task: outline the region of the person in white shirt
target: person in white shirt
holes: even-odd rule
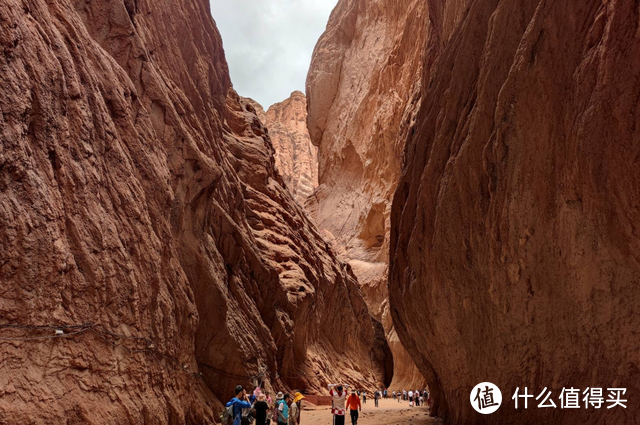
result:
[[[346,402],[347,392],[348,385],[344,384],[329,384],[328,386],[332,400],[332,405],[333,425],[345,425]]]
[[[412,390],[411,389],[408,393],[409,401],[411,405],[413,402],[413,398],[414,394]]]

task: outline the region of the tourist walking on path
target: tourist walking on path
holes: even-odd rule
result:
[[[367,396],[366,390],[365,392],[363,389],[362,396],[362,400],[364,404],[366,404]]]
[[[255,425],[267,425],[267,420],[268,412],[270,407],[266,400],[265,394],[259,394],[256,401],[253,405],[253,409],[254,409],[256,413],[255,420]]]
[[[332,405],[333,425],[345,425],[345,420],[346,406],[345,406],[347,395],[347,391],[348,385],[334,384],[329,384],[328,387],[330,391],[330,395],[332,398]]]
[[[277,415],[278,425],[288,425],[289,417],[289,408],[288,404],[290,399],[289,394],[284,394],[278,402]],[[279,392],[278,395],[282,395]]]
[[[380,407],[378,406],[380,395],[380,394],[378,390],[377,389],[374,393],[374,397],[375,407]]]
[[[242,413],[243,409],[251,408],[251,404],[245,391],[241,385],[238,385],[235,390],[236,396],[231,399],[225,406],[226,408],[233,407],[233,425],[241,425]]]
[[[413,402],[413,395],[414,395],[412,390],[411,389],[408,393],[409,401],[411,405]]]
[[[357,425],[359,414],[359,410],[361,411],[362,406],[360,400],[355,391],[352,391],[351,394],[347,400],[346,407],[350,411],[351,421],[352,425]]]
[[[278,409],[280,402],[284,396],[282,392],[278,392],[275,397],[275,402],[273,403],[272,418],[272,423],[277,425],[278,421]]]
[[[265,396],[265,401],[269,407],[267,414],[267,418],[269,422],[274,421],[275,421],[275,415],[274,417],[275,409],[275,405],[274,401],[271,396],[269,391],[264,391],[263,393]]]
[[[294,395],[293,401],[290,407],[289,418],[289,425],[300,425],[301,407],[302,400],[304,397],[300,392],[296,392]]]

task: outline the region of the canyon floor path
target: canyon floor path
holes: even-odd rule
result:
[[[358,425],[400,425],[411,424],[415,425],[432,424],[443,424],[441,420],[434,418],[430,418],[426,407],[409,408],[408,402],[399,402],[388,399],[386,400],[380,400],[378,409],[375,406],[373,400],[368,400],[360,414]],[[320,406],[311,408],[302,412],[301,423],[306,424],[321,425],[328,424],[332,424],[332,416],[330,412],[330,408],[326,406]],[[345,424],[351,424],[350,417],[346,416]]]

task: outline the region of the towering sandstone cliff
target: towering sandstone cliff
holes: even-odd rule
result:
[[[392,207],[390,287],[391,309],[399,336],[427,377],[436,399],[434,412],[455,424],[557,423],[562,424],[640,424],[639,381],[640,350],[638,306],[640,302],[640,196],[640,42],[638,2],[627,0],[572,2],[483,0],[475,1],[429,2],[429,22],[424,70],[422,101],[415,127],[405,149],[405,164]],[[561,388],[598,388],[626,387],[627,407],[560,409]],[[503,407],[488,417],[475,412],[468,401],[471,388],[481,381],[495,382],[503,392]],[[532,408],[515,411],[511,397],[517,387],[540,394],[545,386],[552,390],[557,409]]]
[[[371,311],[383,322],[394,353],[395,376],[392,388],[414,388],[424,385],[424,380],[397,339],[388,310],[387,273],[391,201],[400,173],[400,162],[405,136],[419,100],[420,75],[427,18],[425,1],[417,0],[387,1],[383,0],[341,0],[333,11],[326,30],[316,46],[307,80],[308,110],[308,126],[312,141],[318,148],[319,172],[319,186],[305,205],[324,234],[349,261],[358,277]]]
[[[0,0],[0,412],[1,420],[11,424],[108,423],[211,423],[220,400],[228,398],[236,382],[247,384],[253,376],[271,386],[317,390],[330,379],[371,383],[383,379],[384,339],[380,338],[380,324],[372,321],[351,271],[336,257],[290,195],[274,166],[273,148],[250,103],[233,93],[219,36],[205,0],[164,0],[46,1]],[[65,335],[51,339],[57,328]]]
[[[276,167],[282,176],[288,188],[300,205],[304,205],[306,200],[318,185],[318,170],[317,147],[312,144],[307,127],[307,105],[305,95],[299,91],[295,91],[285,101],[272,105],[261,118],[269,130],[269,134],[274,146]]]

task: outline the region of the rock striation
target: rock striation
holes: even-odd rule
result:
[[[379,355],[389,348],[379,334],[380,323],[372,319],[350,268],[340,261],[292,197],[275,168],[272,144],[252,105],[232,91],[222,45],[206,0],[135,0],[31,2],[0,0],[0,318],[0,416],[13,424],[112,423],[213,424],[221,402],[228,399],[235,384],[259,382],[270,388],[319,391],[327,381],[343,380],[371,385],[384,378],[385,366]]]
[[[399,337],[427,377],[435,398],[434,413],[454,424],[554,423],[559,424],[639,424],[640,404],[632,396],[640,391],[638,380],[640,316],[635,313],[640,302],[640,236],[637,223],[640,219],[640,146],[638,94],[640,90],[640,47],[637,3],[629,1],[564,2],[483,0],[479,1],[429,2],[429,19],[420,109],[405,149],[404,169],[393,201],[389,281],[391,312]],[[626,388],[627,407],[560,409],[561,388],[605,388]],[[503,391],[503,407],[489,417],[476,413],[468,402],[471,388],[482,381],[491,381]],[[545,386],[552,391],[557,409],[534,408],[515,410],[511,398],[517,387],[540,394]]]
[[[307,80],[308,112],[308,126],[312,142],[318,146],[319,185],[305,206],[327,240],[331,241],[343,257],[348,259],[358,277],[372,312],[384,323],[388,338],[395,333],[388,309],[386,282],[388,258],[391,201],[400,175],[402,148],[419,100],[427,17],[426,2],[417,0],[388,1],[382,0],[340,0],[331,16],[326,31],[319,40],[314,52]],[[393,345],[395,374],[392,387],[399,389],[403,387],[415,389],[424,386],[424,381],[396,337]]]
[[[272,105],[261,117],[269,132],[270,137],[274,146],[276,167],[282,176],[288,189],[294,196],[300,205],[304,205],[307,199],[318,185],[318,170],[317,147],[312,144],[307,127],[307,105],[305,95],[299,91],[294,91],[289,98],[282,102]]]

